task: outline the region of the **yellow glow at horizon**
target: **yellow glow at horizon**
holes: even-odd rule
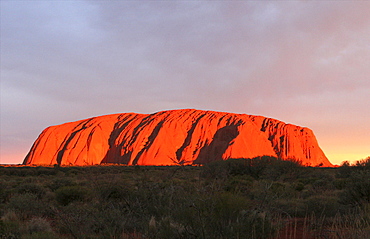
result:
[[[330,162],[335,165],[341,165],[341,163],[345,161],[349,161],[351,163],[364,159],[370,156],[370,151],[368,154],[364,153],[352,154],[354,153],[331,153],[327,152],[326,155]]]

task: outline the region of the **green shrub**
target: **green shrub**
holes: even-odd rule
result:
[[[42,201],[38,199],[36,195],[27,193],[25,194],[16,194],[11,197],[8,204],[7,205],[8,209],[12,210],[18,214],[21,218],[23,220],[36,216],[42,216],[48,209],[48,208]]]
[[[20,194],[31,194],[35,195],[38,199],[41,199],[46,193],[46,192],[45,188],[44,188],[38,184],[32,183],[25,183],[20,185],[16,188],[16,192]]]
[[[27,231],[31,234],[39,232],[52,232],[52,229],[50,224],[49,221],[41,217],[33,217],[27,224]]]
[[[98,191],[100,199],[104,201],[109,200],[117,200],[124,199],[127,195],[129,192],[129,190],[122,185],[120,184],[103,184],[99,186]]]
[[[337,170],[336,177],[339,178],[348,178],[351,174],[353,170],[351,167],[349,162],[348,161],[344,161],[344,163],[343,161],[341,165]]]
[[[0,204],[7,202],[11,195],[10,190],[6,187],[5,183],[0,183]]]
[[[334,189],[334,185],[333,185],[332,181],[330,181],[325,178],[323,179],[319,179],[315,181],[312,183],[312,187],[315,191],[320,192],[322,192],[332,190]]]
[[[238,176],[231,177],[228,179],[224,186],[224,190],[230,192],[232,192],[238,194],[248,194],[251,188],[252,188],[253,182],[254,179],[251,176],[247,175],[236,175]]]
[[[88,205],[80,202],[76,202],[60,208],[54,210],[58,220],[55,223],[56,231],[61,234],[67,236],[67,238],[82,238],[80,239],[89,238],[95,238],[91,236],[99,231],[100,224],[95,222],[97,222],[96,211],[92,205]]]
[[[280,159],[270,156],[263,156],[261,157],[257,157],[250,159],[246,159],[242,158],[238,159],[229,159],[225,161],[221,160],[211,162],[205,165],[202,172],[202,176],[210,178],[226,178],[230,176],[241,175],[248,175],[256,179],[263,177],[264,179],[275,180],[286,174],[294,174],[298,172],[302,168],[300,164],[292,160],[284,160]]]
[[[21,226],[16,222],[14,222],[4,221],[0,219],[0,238],[3,239],[15,239],[19,238],[20,234],[19,226]]]
[[[70,178],[54,178],[48,185],[48,186],[52,191],[56,191],[58,189],[62,187],[69,186],[74,186],[77,184]]]
[[[272,210],[278,214],[283,216],[285,218],[301,217],[305,217],[306,214],[307,216],[307,207],[304,201],[305,200],[293,198],[291,199],[278,199],[273,202],[271,206]]]
[[[340,207],[340,206],[336,197],[318,195],[310,197],[304,201],[307,207],[307,213],[309,216],[312,212],[313,213],[318,216],[323,215],[327,217],[332,217],[336,215],[337,214]]]
[[[36,175],[40,176],[43,175],[55,175],[57,172],[58,171],[51,167],[36,167],[35,174]]]
[[[304,188],[305,186],[302,182],[298,182],[294,184],[294,188],[295,190],[301,192]]]
[[[42,231],[41,232],[37,232],[30,234],[25,234],[20,237],[23,239],[59,239],[64,237],[61,237],[52,232],[48,232]]]
[[[66,175],[73,176],[77,175],[82,174],[86,171],[85,168],[81,167],[78,167],[74,166],[72,167],[64,167],[60,169],[62,171],[66,173]]]
[[[343,178],[337,178],[339,179],[335,179],[333,182],[334,187],[339,190],[342,190],[346,188],[348,181],[347,179]]]
[[[356,162],[354,167],[359,169],[366,170],[370,170],[370,156],[365,159],[357,161]]]
[[[230,173],[229,170],[229,164],[227,161],[221,160],[216,160],[218,161],[213,161],[205,165],[202,169],[201,176],[207,178],[215,178],[224,179],[228,177]]]
[[[27,222],[25,230],[22,234],[22,239],[47,239],[60,238],[53,231],[49,221],[44,218],[38,217],[34,217],[29,221]]]
[[[190,199],[189,203],[173,211],[173,217],[168,219],[163,230],[168,231],[173,234],[182,235],[175,238],[260,238],[268,238],[274,235],[275,229],[271,223],[271,219],[269,213],[265,211],[256,210],[252,209],[253,205],[249,199],[230,193],[223,193],[210,196],[203,196]],[[157,224],[157,230],[160,230],[162,224]]]
[[[361,205],[365,204],[370,203],[370,172],[356,172],[358,173],[352,175],[346,187],[340,195],[340,202],[344,204]]]
[[[89,195],[89,191],[85,188],[80,186],[66,186],[58,189],[55,193],[57,202],[62,205],[65,206],[75,201],[86,201]]]

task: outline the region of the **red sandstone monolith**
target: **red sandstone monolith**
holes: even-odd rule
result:
[[[260,116],[188,109],[164,111],[152,114],[145,114],[127,113],[101,116],[46,128],[40,135],[24,160],[24,164],[31,165],[88,165],[105,164],[148,165],[170,165],[203,164],[216,160],[225,160],[231,158],[250,158],[267,155],[277,157],[286,160],[296,160],[307,166],[332,166],[319,146],[313,133],[310,129],[289,124],[273,119]]]

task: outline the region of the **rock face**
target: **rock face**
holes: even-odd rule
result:
[[[132,165],[168,165],[203,164],[216,160],[235,158],[250,158],[267,155],[281,158],[286,160],[291,159],[300,161],[303,165],[312,166],[332,166],[320,148],[313,133],[310,129],[284,123],[274,119],[249,115],[187,109],[165,111],[152,114],[123,113],[96,117],[46,128],[40,135],[24,160],[23,164],[48,165],[90,165],[110,163]]]

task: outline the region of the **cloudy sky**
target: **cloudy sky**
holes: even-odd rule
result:
[[[370,156],[370,1],[121,1],[36,1],[1,0],[1,148],[0,163],[21,163],[34,141],[45,127],[104,114],[127,112],[150,113],[169,109],[190,108],[260,115],[311,128],[314,132],[320,145],[332,163],[339,164],[345,160],[355,161]]]

